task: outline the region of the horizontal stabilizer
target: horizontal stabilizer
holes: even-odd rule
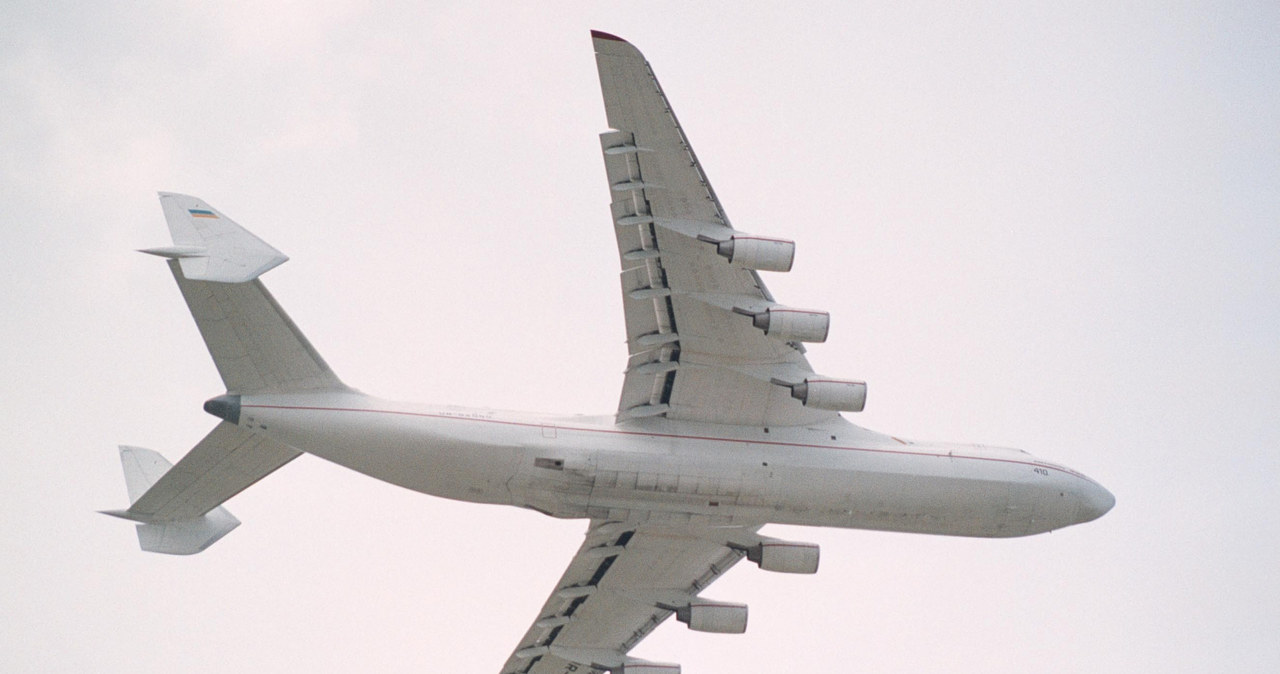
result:
[[[141,516],[129,511],[104,511],[108,514],[138,522],[137,530],[140,546],[144,551],[181,555],[190,555],[204,550],[238,526],[240,522],[220,505],[198,517],[177,521],[146,523]],[[160,454],[148,449],[122,446],[120,450],[127,486],[131,500],[135,500],[145,493],[168,472],[172,465]]]
[[[189,279],[229,283],[240,283],[250,281],[288,260],[286,256],[198,198],[186,195],[161,192],[160,197],[165,217],[173,240],[174,246],[144,249],[141,252],[179,260],[185,277]]]
[[[222,283],[191,280],[185,276],[181,263],[187,260],[178,259],[168,261],[175,279],[229,393],[234,394],[348,390],[266,289],[261,280],[244,283]]]
[[[120,446],[120,454],[131,505],[128,509],[102,512],[138,523],[138,533],[142,550],[171,554],[192,554],[202,551],[241,523],[220,504],[300,455],[298,451],[279,442],[222,421],[175,466],[155,451],[138,447]]]

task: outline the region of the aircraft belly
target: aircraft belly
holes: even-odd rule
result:
[[[746,524],[780,523],[988,537],[1024,535],[1024,531],[1010,522],[1010,469],[1004,464],[928,453],[862,452],[808,448],[803,451],[752,443],[728,443],[711,440],[673,442],[671,438],[640,436],[602,441],[600,437],[561,432],[560,438],[528,447],[511,489],[518,503],[558,517],[581,517],[647,523]]]
[[[744,484],[743,471],[736,460],[713,452],[699,452],[658,437],[602,436],[587,432],[562,431],[554,441],[536,440],[525,448],[526,455],[510,487],[518,503],[558,517],[586,517],[640,523],[701,524],[735,524],[736,505]]]
[[[665,472],[636,470],[602,470],[598,472],[588,501],[588,515],[595,518],[635,521],[706,524],[733,524],[742,480],[730,476],[717,476],[705,471],[690,469],[679,472],[669,469]]]
[[[933,454],[873,454],[854,456],[834,454],[831,466],[780,467],[775,476],[774,514],[770,521],[782,523],[966,536],[995,537],[1022,535],[1008,527],[1010,487],[1007,467],[967,459]]]
[[[372,399],[347,397],[337,401],[293,400],[245,400],[240,425],[267,433],[286,444],[382,480],[420,492],[458,500],[519,505],[558,517],[653,523],[723,525],[792,524],[983,537],[1007,537],[1033,534],[1071,524],[1079,501],[1071,485],[1055,486],[1059,480],[1072,480],[1053,471],[1035,471],[1027,462],[992,460],[920,448],[916,451],[785,445],[658,434],[624,433],[497,419],[485,412],[417,411],[367,407]]]

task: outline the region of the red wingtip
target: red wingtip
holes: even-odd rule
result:
[[[591,33],[593,39],[603,39],[617,41],[626,43],[626,40],[606,32],[596,30],[592,30]]]

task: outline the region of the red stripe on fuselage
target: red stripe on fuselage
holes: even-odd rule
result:
[[[780,441],[743,439],[610,429],[587,428],[532,422],[510,421],[407,411],[333,407],[244,404],[243,408],[276,409],[310,411],[348,412],[395,415],[477,422],[535,428],[554,426],[557,430],[674,439],[681,439],[776,446],[865,452],[874,453],[990,461],[1038,467],[1058,471],[1097,484],[1094,480],[1074,471],[1054,464],[993,457],[959,455],[951,453],[941,454],[900,450],[819,445]]]

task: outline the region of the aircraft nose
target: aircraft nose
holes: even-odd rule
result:
[[[1099,518],[1111,510],[1115,504],[1115,496],[1102,486],[1092,483],[1082,492],[1079,504],[1078,515],[1080,523],[1092,521]]]

